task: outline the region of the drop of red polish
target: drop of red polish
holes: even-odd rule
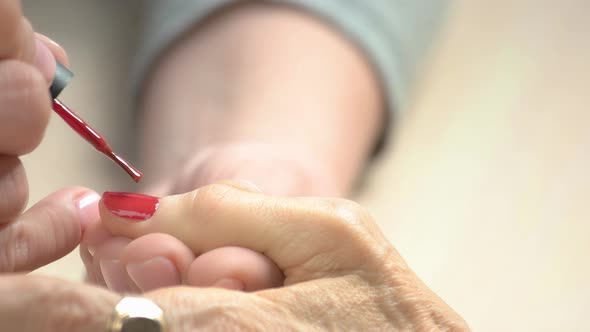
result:
[[[110,212],[117,216],[135,221],[143,221],[151,218],[157,210],[159,205],[159,198],[147,195],[124,192],[105,192],[102,197],[103,204]]]
[[[142,173],[125,160],[113,152],[113,151],[101,134],[95,130],[64,104],[57,99],[53,99],[52,109],[75,131],[99,151],[111,159],[130,175],[135,182],[139,182],[142,177]]]

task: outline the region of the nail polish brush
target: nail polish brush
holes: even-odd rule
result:
[[[52,109],[75,131],[87,141],[96,149],[119,165],[122,169],[126,171],[135,182],[139,182],[142,177],[142,173],[125,160],[115,153],[100,133],[93,128],[57,98],[66,86],[73,76],[73,73],[60,63],[57,63],[57,67],[54,79],[50,88],[52,100]]]

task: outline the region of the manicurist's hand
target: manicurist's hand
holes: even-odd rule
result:
[[[66,254],[76,247],[80,240],[82,226],[88,220],[97,218],[97,206],[98,194],[83,188],[72,188],[64,189],[47,197],[27,211],[23,213],[28,199],[28,185],[24,169],[19,157],[32,151],[39,145],[51,115],[49,88],[56,66],[56,59],[67,65],[67,58],[64,50],[46,37],[35,34],[30,24],[22,15],[20,2],[16,0],[1,0],[0,5],[0,272],[28,271],[50,262]]]
[[[278,287],[251,292],[240,292],[211,288],[177,287],[160,289],[142,294],[161,306],[172,331],[210,330],[414,330],[421,331],[444,330],[469,330],[462,318],[421,282],[382,234],[368,213],[352,201],[326,198],[281,198],[269,196],[238,184],[225,183],[206,186],[187,194],[165,197],[157,201],[148,197],[122,195],[117,193],[106,195],[101,204],[102,222],[111,234],[144,241],[149,236],[171,236],[179,241],[179,248],[169,248],[158,258],[150,255],[159,249],[154,248],[143,257],[123,255],[120,261],[123,265],[155,264],[155,259],[167,260],[180,272],[185,284],[200,283],[198,271],[200,263],[184,259],[180,247],[198,257],[203,257],[221,248],[236,247],[247,248],[264,256],[274,263],[284,276]],[[93,322],[106,319],[119,297],[94,288],[87,288],[90,297],[99,301],[87,301],[85,296],[71,297],[83,305],[73,314],[56,305],[38,312],[40,316],[69,323],[73,331],[83,330],[87,319]],[[15,312],[31,304],[14,302],[11,308],[1,308],[0,312]],[[8,296],[14,287],[0,287],[3,296]],[[145,243],[133,242],[128,247],[149,246]],[[141,221],[137,215],[152,215]],[[158,210],[151,209],[157,202]],[[70,308],[75,304],[63,304]]]

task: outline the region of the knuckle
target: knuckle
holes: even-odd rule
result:
[[[208,220],[210,216],[220,209],[225,203],[225,201],[229,199],[230,192],[232,192],[233,188],[227,185],[219,184],[212,184],[200,188],[190,193],[187,197],[190,200],[188,204],[193,216],[200,222]]]
[[[370,216],[367,210],[358,203],[356,202],[344,199],[336,199],[333,201],[334,207],[334,215],[342,221],[343,223],[351,225],[363,225]]]
[[[367,232],[367,228],[365,226],[367,220],[370,220],[370,215],[362,206],[355,202],[343,199],[333,199],[328,202],[328,212],[323,221],[324,227],[328,228],[327,230],[348,239],[352,239],[356,238],[361,234]]]
[[[339,261],[343,263],[341,267],[348,264],[353,266],[360,260],[366,261],[367,257],[378,257],[376,250],[379,242],[375,237],[371,228],[368,224],[372,220],[368,211],[357,203],[343,199],[332,199],[326,202],[324,214],[317,222],[316,234],[322,234],[324,244],[323,255],[329,253],[330,257],[337,255]]]
[[[26,233],[23,227],[19,224],[11,224],[4,228],[0,234],[0,242],[3,243],[3,249],[0,253],[0,272],[16,272],[17,264],[21,257],[27,257],[29,253]]]

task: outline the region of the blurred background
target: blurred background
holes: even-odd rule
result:
[[[467,320],[475,331],[588,331],[590,327],[585,317],[590,310],[590,203],[590,178],[587,173],[590,165],[590,92],[590,39],[589,0],[550,1],[456,1],[418,85],[411,108],[401,123],[397,138],[372,170],[366,188],[355,198],[370,209],[390,239],[420,277]],[[24,10],[37,30],[54,38],[68,50],[76,77],[60,98],[111,140],[115,149],[134,160],[129,75],[135,49],[140,1],[23,0]],[[133,190],[131,181],[111,162],[97,153],[55,116],[40,148],[24,158],[31,186],[30,205],[62,186],[81,185],[98,190]],[[77,252],[36,272],[77,280],[83,275]],[[416,149],[415,141],[422,142],[421,149]]]

